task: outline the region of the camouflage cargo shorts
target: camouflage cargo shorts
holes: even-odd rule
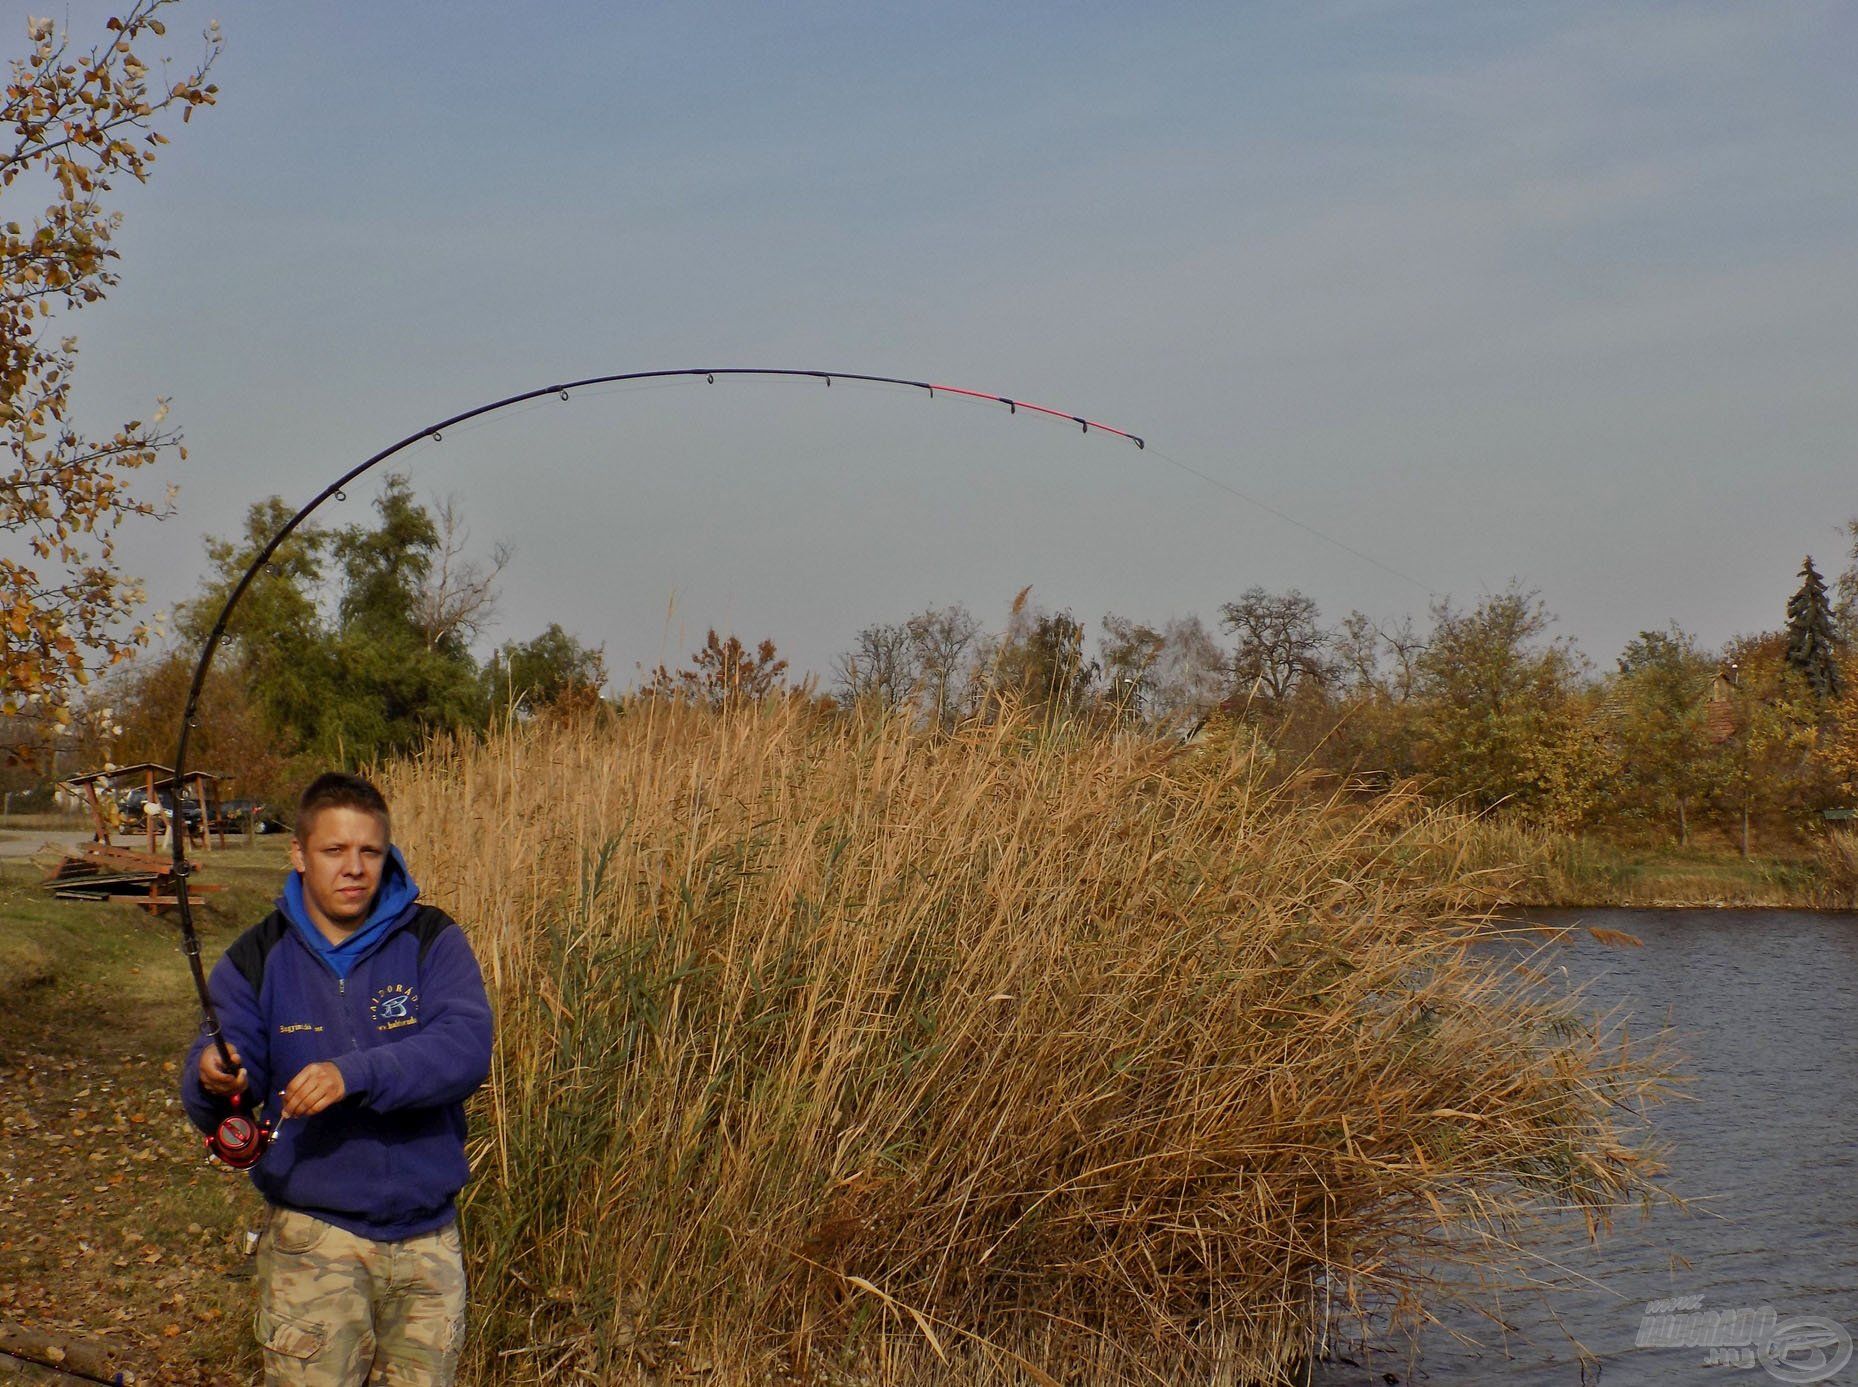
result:
[[[466,1293],[461,1247],[456,1221],[434,1232],[394,1242],[372,1241],[292,1209],[273,1208],[257,1249],[259,1298],[254,1330],[264,1353],[266,1387],[448,1387],[453,1382],[464,1335]]]

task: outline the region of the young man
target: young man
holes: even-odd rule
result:
[[[454,1199],[468,1177],[463,1102],[488,1076],[493,1028],[480,970],[463,932],[442,910],[418,904],[418,889],[390,838],[388,806],[376,788],[359,777],[331,772],[317,778],[302,795],[290,848],[293,868],[274,912],[235,941],[210,974],[210,989],[237,1072],[229,1075],[203,1033],[183,1066],[182,1094],[189,1117],[211,1133],[236,1094],[276,1124],[275,1138],[250,1174],[271,1208],[258,1248],[257,1332],[270,1385],[451,1384],[464,1334],[465,1286]]]

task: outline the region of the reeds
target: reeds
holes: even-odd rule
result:
[[[1821,904],[1831,908],[1846,909],[1858,908],[1858,829],[1839,828],[1828,831],[1816,846],[1816,857],[1822,881]]]
[[[1849,909],[1858,896],[1858,834],[1834,831],[1819,837],[1811,854],[1784,858],[1741,859],[1732,849],[1627,847],[1597,836],[1582,835],[1486,816],[1455,830],[1464,845],[1464,861],[1482,880],[1505,880],[1504,903],[1514,907],[1631,907],[1696,908],[1716,906]]]
[[[1311,1354],[1335,1318],[1390,1306],[1423,1315],[1452,1257],[1488,1259],[1545,1209],[1574,1208],[1595,1222],[1649,1190],[1652,1167],[1630,1116],[1657,1076],[1540,978],[1473,940],[1486,879],[1467,873],[1456,823],[1397,796],[1371,805],[1262,781],[1241,745],[1200,752],[1128,739],[1064,739],[1009,719],[932,738],[895,721],[827,717],[790,703],[719,714],[655,703],[618,718],[513,730],[484,742],[443,746],[386,772],[399,836],[429,892],[467,924],[491,987],[500,1026],[493,1081],[477,1107],[468,1211],[476,1381],[623,1382],[699,1374],[723,1384],[797,1375],[876,1382],[1267,1382]]]

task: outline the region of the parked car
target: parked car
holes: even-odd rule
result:
[[[257,835],[287,831],[287,826],[278,812],[264,802],[250,799],[235,799],[217,803],[210,827],[228,833],[245,833],[248,829]]]
[[[120,796],[118,803],[122,815],[124,831],[133,833],[141,828],[146,818],[147,791],[140,789],[131,789]],[[190,835],[199,833],[204,820],[204,813],[199,803],[188,795],[181,800],[181,813]],[[161,813],[171,819],[174,812],[174,798],[171,792],[158,792],[157,799]]]

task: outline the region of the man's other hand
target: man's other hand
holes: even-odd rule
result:
[[[285,1090],[281,1116],[285,1118],[306,1117],[317,1114],[341,1099],[346,1093],[345,1083],[339,1070],[332,1062],[316,1062],[305,1067],[293,1078]]]
[[[229,1073],[223,1066],[217,1045],[209,1043],[201,1053],[198,1063],[198,1074],[203,1089],[218,1097],[228,1098],[244,1093],[248,1084],[248,1076],[236,1047],[227,1046],[233,1064],[238,1067],[235,1073]]]

